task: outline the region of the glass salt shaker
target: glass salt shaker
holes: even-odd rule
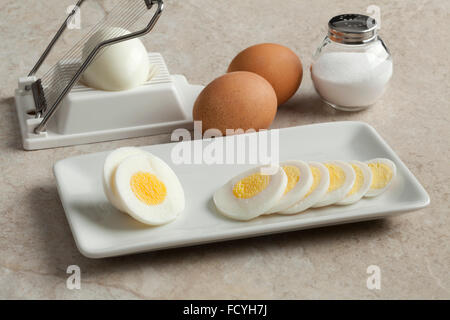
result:
[[[364,109],[374,104],[383,94],[393,73],[393,65],[392,58],[387,48],[377,32],[377,20],[365,15],[355,14],[344,14],[333,17],[328,24],[328,34],[316,52],[311,67],[311,76],[316,91],[326,103],[336,109],[347,111],[356,111]]]

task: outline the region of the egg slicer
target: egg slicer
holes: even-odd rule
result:
[[[15,93],[16,108],[22,136],[23,148],[27,150],[42,149],[167,133],[177,128],[193,129],[192,112],[193,105],[203,86],[189,84],[184,76],[170,74],[163,58],[159,53],[149,53],[149,60],[156,75],[139,87],[130,90],[113,92],[98,90],[86,87],[79,81],[84,71],[109,45],[143,36],[151,31],[162,13],[164,5],[162,0],[120,0],[104,18],[90,29],[74,47],[64,54],[60,60],[40,77],[35,76],[56,43],[80,9],[86,0],[79,0],[27,77],[20,78]],[[107,37],[86,53],[85,44],[98,30],[108,30]],[[119,33],[123,28],[131,32],[125,35]]]

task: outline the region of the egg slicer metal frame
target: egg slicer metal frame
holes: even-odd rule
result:
[[[97,90],[86,87],[79,81],[84,71],[107,47],[114,44],[143,36],[151,31],[162,13],[164,5],[162,0],[122,0],[71,49],[52,67],[41,78],[36,75],[56,43],[86,0],[79,0],[27,77],[20,78],[15,94],[16,106],[24,150],[33,150],[129,138],[167,133],[177,128],[193,129],[192,112],[193,105],[203,86],[189,84],[183,75],[170,75],[162,56],[157,53],[149,53],[149,60],[157,74],[141,86],[130,90],[113,92]],[[85,43],[99,30],[108,30],[107,40],[98,43],[86,53]],[[120,35],[120,29],[130,30],[130,34]],[[151,12],[156,7],[151,18],[147,19],[145,15]],[[145,27],[135,25],[141,20],[145,22]]]

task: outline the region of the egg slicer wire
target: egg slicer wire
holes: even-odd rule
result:
[[[86,68],[111,45],[143,36],[151,31],[163,12],[164,4],[162,0],[122,0],[99,22],[91,28],[75,46],[63,55],[59,62],[45,72],[39,79],[36,75],[56,43],[80,9],[87,0],[78,0],[76,5],[57,32],[27,77],[20,78],[18,88],[15,92],[16,106],[24,150],[33,150],[151,135],[170,132],[177,128],[192,129],[192,108],[196,98],[203,87],[198,85],[190,85],[183,75],[170,75],[162,56],[157,53],[149,53],[150,64],[158,71],[155,76],[138,88],[124,91],[110,92],[92,89],[85,86],[79,81]],[[106,31],[106,40],[99,42],[87,51],[84,44],[99,30]],[[123,28],[131,32],[123,36]]]

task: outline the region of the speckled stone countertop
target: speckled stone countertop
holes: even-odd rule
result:
[[[77,250],[57,194],[52,168],[55,161],[72,156],[113,149],[122,146],[137,146],[169,142],[168,135],[29,152],[22,149],[13,96],[18,78],[27,74],[59,25],[71,0],[0,0],[0,161],[0,298],[151,298],[256,298],[278,299],[283,298],[450,298],[450,210],[449,205],[450,77],[450,40],[448,30],[450,2],[445,0],[391,1],[308,1],[286,0],[276,4],[270,0],[224,1],[200,0],[168,1],[165,12],[153,32],[143,40],[149,50],[162,53],[172,73],[183,73],[191,83],[205,84],[223,73],[234,55],[249,45],[262,42],[275,42],[288,46],[298,53],[305,65],[305,75],[300,91],[278,112],[273,128],[341,120],[362,120],[374,126],[393,148],[429,192],[432,204],[425,209],[389,219],[302,231],[270,236],[100,260],[85,259]],[[308,68],[313,53],[324,37],[328,19],[335,14],[350,12],[365,13],[368,6],[374,4],[380,6],[382,23],[380,32],[394,57],[394,74],[390,87],[381,101],[367,111],[355,113],[337,112],[324,105],[313,90]],[[80,266],[82,274],[82,290],[66,289],[67,267],[74,264]],[[367,267],[373,263],[381,268],[381,290],[367,290]],[[99,19],[111,1],[91,0],[82,17]],[[70,32],[64,36],[58,50],[70,49],[72,40]]]

